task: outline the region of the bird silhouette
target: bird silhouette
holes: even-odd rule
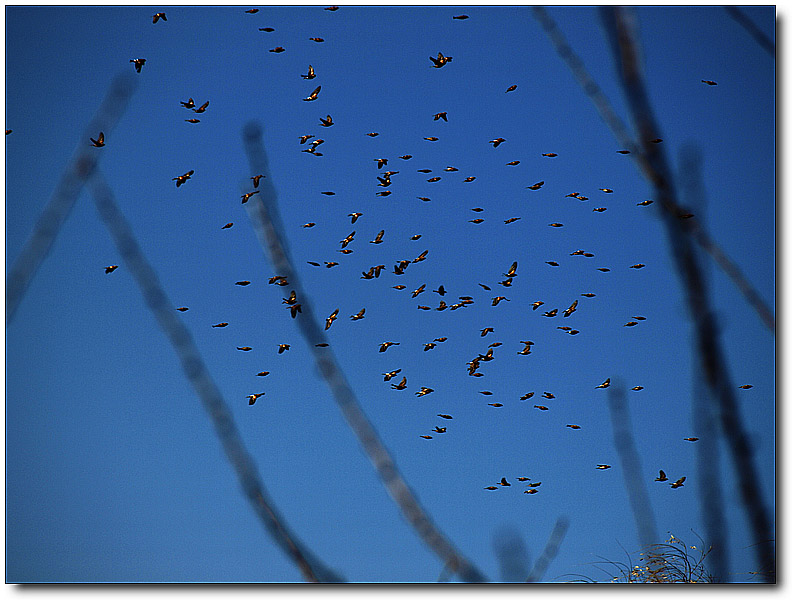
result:
[[[208,101],[207,101],[199,107],[197,108],[193,108],[192,111],[199,114],[205,112],[210,102]]]
[[[92,138],[88,138],[91,140],[92,146],[97,147],[101,147],[105,146],[104,136],[103,132],[100,131],[100,132],[97,139]]]
[[[506,90],[506,93],[513,91],[517,89],[517,85],[516,84],[512,84],[514,85],[510,85]]]
[[[407,385],[407,378],[403,377],[401,381],[397,384],[391,384],[392,389],[401,390],[402,390],[406,389]]]
[[[493,148],[496,148],[501,144],[506,141],[504,138],[500,137],[489,141],[488,143],[489,143],[493,144]]]
[[[333,312],[326,320],[325,330],[328,330],[336,319],[338,315],[339,311],[339,309],[335,309]]]
[[[301,75],[302,78],[310,80],[316,77],[316,75],[313,67],[309,63],[308,72],[308,73],[304,75]]]
[[[176,187],[178,188],[188,180],[189,180],[194,173],[194,170],[191,170],[186,173],[171,179],[176,181]]]
[[[322,117],[319,118],[321,126],[328,127],[332,126],[334,123],[332,117],[328,114],[326,118],[327,119],[320,118]]]
[[[164,12],[160,12],[155,14],[152,18],[152,21],[155,25],[161,18],[163,21],[167,21],[166,15]]]
[[[320,85],[314,89],[308,97],[302,99],[305,101],[313,101],[317,99],[322,86]]]
[[[595,387],[595,389],[600,388],[606,388],[610,386],[610,378],[607,378],[604,382]]]
[[[144,64],[146,63],[146,59],[142,58],[138,58],[136,59],[130,59],[132,60],[128,61],[133,63],[137,73],[140,73]]]
[[[452,57],[448,57],[444,56],[441,52],[438,52],[437,58],[430,56],[429,58],[433,63],[432,67],[437,68],[441,68],[447,64],[447,63],[452,61]]]
[[[659,470],[659,476],[654,480],[656,481],[663,482],[668,480],[666,474],[663,470]]]
[[[684,485],[684,482],[687,478],[683,476],[674,482],[670,484],[671,487],[675,489]]]
[[[117,269],[118,267],[118,265],[112,265],[105,267],[105,274],[107,274],[111,273]]]

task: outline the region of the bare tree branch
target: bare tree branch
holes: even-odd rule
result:
[[[101,131],[109,133],[115,126],[125,111],[136,85],[136,79],[128,73],[117,77],[113,80],[101,105],[79,139],[77,147],[69,165],[62,175],[52,196],[38,220],[26,245],[9,272],[6,285],[6,326],[8,326],[26,291],[33,276],[48,253],[60,229],[74,205],[86,181],[96,167],[102,153],[89,145],[88,139]]]
[[[625,486],[636,524],[640,546],[645,549],[658,541],[655,521],[651,506],[650,499],[642,475],[639,455],[636,449],[632,434],[628,406],[626,401],[624,389],[619,382],[608,389],[608,398],[613,432],[614,444],[620,458]]]
[[[140,288],[147,305],[174,348],[184,371],[211,419],[226,455],[237,475],[242,488],[257,515],[274,540],[296,565],[308,582],[338,582],[342,580],[321,562],[295,538],[269,499],[254,462],[246,449],[235,424],[230,410],[210,375],[188,330],[175,315],[174,306],[167,297],[155,272],[144,256],[127,221],[115,202],[112,192],[99,171],[94,169],[89,184],[96,206],[118,249]]]
[[[702,278],[695,250],[671,209],[663,213],[673,257],[686,291],[688,306],[693,322],[697,345],[708,384],[719,404],[722,428],[732,457],[743,505],[748,517],[756,544],[757,562],[768,570],[764,575],[766,581],[775,582],[775,546],[765,542],[774,538],[770,518],[759,486],[752,448],[743,428],[731,381],[719,340],[719,331]],[[658,137],[659,133],[637,56],[634,28],[622,7],[601,7],[601,16],[612,45],[616,63],[635,125],[644,146],[644,154],[651,169],[656,198],[664,207],[677,206],[674,182],[662,148],[648,141]]]
[[[736,6],[726,5],[723,7],[728,14],[744,28],[757,42],[764,49],[775,59],[776,53],[776,45],[749,19],[747,15]]]
[[[526,579],[526,583],[540,582],[543,577],[548,567],[556,556],[565,536],[569,526],[568,520],[564,517],[557,518],[556,523],[543,552],[535,562],[533,568]]]
[[[487,581],[483,574],[456,550],[454,546],[436,526],[420,504],[398,470],[393,459],[359,404],[330,347],[317,347],[328,342],[315,316],[307,295],[303,291],[289,255],[277,207],[277,197],[262,142],[262,128],[256,123],[249,123],[242,131],[252,173],[266,175],[260,182],[258,200],[246,204],[257,237],[269,256],[276,274],[287,277],[290,290],[295,290],[302,306],[302,312],[296,321],[313,355],[319,371],[327,383],[348,424],[357,436],[364,450],[377,471],[387,490],[401,510],[403,515],[430,549],[438,555],[450,570],[469,582]]]
[[[593,102],[601,117],[611,130],[621,146],[629,150],[637,167],[654,186],[659,184],[658,175],[649,160],[656,150],[656,145],[636,144],[627,128],[615,112],[607,98],[587,71],[582,61],[574,52],[567,42],[554,21],[543,7],[533,7],[534,15],[543,27],[558,53],[565,61],[580,85]],[[707,233],[696,219],[684,219],[677,225],[680,229],[693,237],[727,275],[755,310],[762,321],[775,335],[775,320],[772,311],[736,265]],[[665,212],[675,217],[688,212],[667,196],[661,205]]]

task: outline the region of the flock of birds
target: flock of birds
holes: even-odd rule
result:
[[[442,284],[430,292],[424,283],[410,293],[413,300],[422,294],[437,294],[438,305],[418,304],[417,309],[428,311],[458,310],[475,303],[470,295],[459,296],[456,302],[445,302],[446,290]],[[466,364],[468,376],[482,377],[481,364],[494,360],[494,350],[503,344],[493,341],[483,354],[477,352]],[[381,170],[388,166],[389,158],[376,157],[378,187],[384,188],[376,195],[387,196],[398,170]],[[299,136],[299,144],[307,147],[300,151],[320,157],[324,154],[317,149],[326,141],[311,134]],[[394,275],[403,275],[409,266],[427,260],[427,250],[414,257],[398,261],[391,267]],[[566,308],[556,307],[542,313],[545,318],[556,318],[560,312],[564,320],[578,310],[579,300],[575,298]],[[303,308],[295,292],[291,292],[282,302],[292,318],[297,318]],[[518,273],[518,264],[516,260],[502,274],[504,279],[496,283],[505,289],[511,288]],[[451,63],[453,58],[438,51],[437,56],[429,56],[429,67],[439,69]],[[384,264],[377,264],[362,272],[360,279],[369,280],[377,279],[388,267]],[[181,106],[195,114],[202,114],[209,108],[209,100],[197,107],[193,98],[180,102]],[[341,254],[350,254],[356,234],[355,229],[339,241]],[[240,197],[243,204],[259,192],[258,187],[263,173],[250,176],[253,189]],[[516,480],[527,484],[524,494],[537,494],[541,484],[521,475]],[[447,433],[447,426],[436,425],[429,433],[418,435],[423,439],[430,440]],[[172,178],[177,188],[188,182],[195,172],[191,170]],[[389,384],[393,390],[403,391],[408,388],[408,378],[403,374],[398,382]],[[447,341],[447,337],[438,337],[423,345],[424,353]],[[325,320],[325,330],[329,330],[339,317],[340,309],[336,308]],[[269,279],[268,284],[288,287],[289,283],[285,276],[275,275]],[[495,485],[488,485],[484,489],[492,491],[512,486],[505,476]],[[302,100],[306,102],[317,101],[323,87],[319,85]],[[530,355],[534,342],[526,339],[517,355]],[[97,148],[105,147],[104,133],[100,131],[96,139],[90,138],[91,145]],[[511,300],[506,296],[495,294],[490,301],[492,307]],[[381,374],[388,383],[402,373],[400,368]],[[145,57],[129,60],[140,74],[146,62]],[[378,352],[383,352],[401,343],[394,341],[382,341]],[[433,388],[422,386],[414,393],[418,398],[433,393]],[[580,330],[561,324],[558,329],[572,336],[579,334]],[[636,315],[623,327],[635,327],[647,317]],[[311,80],[317,77],[314,67],[310,64],[302,79]],[[319,119],[319,125],[328,128],[334,125],[332,115]],[[366,318],[366,307],[347,318],[356,321]],[[152,16],[153,23],[167,22],[166,13],[160,12]],[[368,243],[375,244],[384,243],[384,228]],[[571,192],[566,196],[583,202],[590,199],[578,192]],[[494,149],[507,142],[506,138],[498,137],[489,141]],[[347,214],[353,225],[364,215],[360,211]],[[433,114],[433,120],[449,121],[447,111]],[[578,249],[569,256],[594,257],[593,253]],[[265,391],[246,396],[252,407]],[[683,476],[669,484],[675,489],[683,486],[687,477]],[[661,469],[655,481],[665,483],[669,479]],[[277,354],[290,350],[290,344],[278,344]],[[526,187],[530,190],[539,190],[544,184],[543,180]],[[479,331],[482,338],[495,331],[491,326]],[[609,377],[594,389],[605,389],[611,385]],[[327,269],[339,266],[338,261],[323,261]],[[541,299],[530,304],[535,311],[545,304]],[[535,395],[532,390],[521,397],[521,402],[530,399]],[[534,404],[534,408],[541,411],[551,410],[544,404]],[[108,275],[117,269],[119,265],[110,265],[104,270]],[[452,421],[453,415],[440,413],[436,417]],[[638,270],[647,265],[636,262],[628,268]],[[595,469],[606,470],[612,467],[608,464],[596,464]],[[581,425],[570,423],[565,426],[573,430],[581,430]],[[440,181],[442,176],[433,176],[425,180],[430,183]],[[681,212],[676,216],[683,219],[692,218],[692,214]],[[588,299],[594,298],[596,293],[586,292],[579,295]],[[275,53],[285,52],[285,48],[278,46],[268,51]],[[478,283],[485,292],[493,292],[490,285]],[[227,328],[228,322],[212,324],[213,328]],[[556,397],[546,390],[541,397],[550,400]],[[552,160],[558,153],[546,152],[541,155]],[[521,219],[513,216],[503,222],[507,225]],[[409,161],[413,155],[405,154],[398,157],[402,161]],[[239,286],[247,286],[252,282],[246,280],[234,282]],[[184,120],[192,124],[200,123],[199,119],[192,117]],[[514,84],[505,89],[506,93],[514,92],[518,86]],[[248,346],[238,346],[237,350],[247,352],[253,349]],[[465,14],[452,17],[458,21],[470,18]],[[649,206],[653,200],[644,200],[636,206]],[[558,261],[545,261],[550,267],[559,267]],[[713,80],[701,80],[710,87],[718,84]],[[598,188],[604,194],[612,194],[614,189]],[[504,405],[499,402],[490,402],[489,406],[499,408]],[[608,207],[594,207],[593,212],[604,212]],[[302,228],[313,228],[317,223],[309,221]],[[266,377],[271,371],[259,371],[256,376]],[[473,218],[469,223],[480,224],[485,219]],[[269,33],[275,31],[271,26],[258,29]],[[307,261],[311,266],[322,267],[321,262]],[[405,285],[394,285],[394,290],[407,290]],[[514,159],[505,165],[516,166],[521,162]],[[477,177],[469,175],[463,182],[473,182]],[[320,37],[310,37],[317,44],[325,41]],[[430,142],[438,141],[437,137],[430,136],[423,138]],[[553,222],[548,226],[562,228],[563,223]],[[695,442],[700,438],[688,436],[684,441]],[[637,392],[645,388],[636,384],[631,390]],[[190,309],[185,305],[176,309],[182,313]],[[447,166],[445,172],[459,171],[455,167]],[[245,13],[256,14],[260,9],[248,9]],[[492,391],[480,391],[483,396],[492,396]],[[331,6],[323,10],[336,11],[339,6]],[[221,229],[231,228],[234,222],[228,222]],[[609,272],[609,268],[599,266],[598,271]],[[367,136],[376,137],[379,132],[368,132]],[[422,173],[430,173],[432,169],[417,169]],[[410,238],[415,241],[422,237],[419,233]],[[738,387],[748,390],[753,386],[747,384]],[[656,144],[664,141],[658,138],[649,141]],[[621,154],[629,154],[630,150],[617,150]],[[431,198],[419,196],[420,200],[428,202]],[[478,213],[484,208],[476,207],[471,210]],[[334,195],[333,191],[324,191],[324,195]]]

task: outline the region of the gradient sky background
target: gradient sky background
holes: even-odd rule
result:
[[[609,377],[627,387],[633,428],[659,534],[699,544],[691,529],[703,535],[697,475],[692,400],[696,373],[690,321],[657,206],[635,206],[653,194],[556,53],[528,7],[343,7],[332,13],[321,6],[267,7],[248,15],[245,7],[6,7],[6,173],[6,270],[13,266],[75,148],[90,144],[83,132],[115,75],[133,70],[130,58],[147,58],[128,109],[102,149],[100,166],[148,257],[193,336],[260,470],[270,496],[298,537],[343,577],[356,582],[435,582],[444,567],[400,516],[314,367],[311,353],[280,299],[290,289],[266,284],[273,270],[258,243],[239,195],[253,189],[240,131],[249,120],[259,120],[292,256],[318,317],[341,309],[327,337],[350,383],[414,492],[442,531],[492,580],[500,580],[499,546],[520,539],[529,562],[537,559],[558,517],[569,518],[569,531],[544,580],[608,579],[594,563],[640,550],[612,434],[606,393],[594,387]],[[247,504],[205,413],[87,194],[83,192],[6,331],[6,575],[9,582],[133,581],[300,582],[300,573],[272,542]],[[668,157],[676,169],[682,149],[693,144],[702,155],[704,205],[693,210],[773,309],[775,290],[775,61],[721,7],[641,7],[637,10],[649,89]],[[743,424],[754,446],[761,477],[754,483],[775,510],[775,340],[734,286],[710,260],[711,292],[734,385],[753,384],[738,394]],[[629,119],[598,13],[594,7],[549,7],[549,12],[625,121]],[[721,473],[734,580],[748,580],[756,566],[729,456],[722,443]],[[481,378],[468,377],[465,362],[500,341]],[[469,294],[476,303],[459,311],[421,311],[416,305],[438,306],[442,283],[448,305]],[[376,196],[379,156],[396,172],[389,197]],[[774,7],[742,9],[773,40]],[[321,158],[300,152],[303,133],[323,138]],[[401,367],[408,389],[393,391],[380,374]],[[394,276],[391,265],[426,251],[427,259]],[[653,481],[659,469],[686,482],[679,490]],[[541,315],[577,300],[579,309],[568,318]],[[211,105],[199,116],[179,105],[189,97]],[[520,263],[512,288],[497,285],[513,261]],[[361,280],[361,272],[378,263],[388,266],[378,280]],[[543,482],[537,494],[526,495],[517,475]],[[336,251],[352,229],[357,233],[348,256]],[[430,68],[438,50],[454,60],[441,69]],[[178,190],[171,179],[193,168],[195,175]],[[531,356],[519,356],[521,339],[535,342]],[[422,345],[442,335],[449,339],[426,353]],[[337,268],[313,267],[305,261],[338,261]],[[513,487],[484,490],[505,476]],[[383,354],[376,351],[384,340],[400,342]],[[166,11],[168,21],[152,24],[151,14]],[[647,317],[635,327],[622,326],[636,314]],[[419,399],[414,393],[423,385],[436,391]],[[574,337],[556,328],[563,324],[581,331]],[[409,293],[425,282],[427,290],[414,300]],[[301,101],[321,83],[317,101]],[[424,439],[437,424],[448,432]],[[267,392],[251,407],[247,394]],[[383,244],[368,243],[384,228]],[[365,320],[348,319],[365,306]],[[303,80],[310,63],[318,77]],[[318,126],[331,113],[335,126]],[[364,213],[353,226],[347,213]],[[581,248],[595,257],[569,256]],[[448,123],[431,117],[446,110]],[[491,307],[495,295],[511,299]]]

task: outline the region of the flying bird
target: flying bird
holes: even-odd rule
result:
[[[697,437],[688,437],[683,439],[686,441],[694,442],[699,440],[699,438]]]
[[[439,51],[437,58],[430,56],[430,59],[433,63],[432,67],[439,68],[443,67],[447,63],[452,61],[452,57],[446,57]]]
[[[249,400],[249,405],[252,405],[251,406],[255,403],[257,399],[265,394],[264,392],[260,393],[257,393],[246,396]]]
[[[535,310],[539,308],[540,306],[544,304],[544,302],[542,301],[537,301],[532,303],[533,310]]]
[[[423,438],[424,439],[433,439],[432,436],[428,435],[420,435],[419,437]]]
[[[326,319],[326,323],[325,330],[328,330],[333,323],[336,319],[339,312],[339,309],[335,309],[331,315]]]
[[[360,311],[354,315],[351,315],[351,319],[356,321],[364,318],[365,310],[367,309],[363,308]]]
[[[254,9],[250,9],[245,11],[245,13],[254,14],[260,11],[258,10],[260,9],[255,8]]]
[[[194,174],[194,170],[191,170],[186,173],[177,177],[171,179],[176,181],[176,187],[178,188],[188,180]]]
[[[139,73],[140,73],[144,64],[146,63],[146,59],[142,58],[138,58],[136,59],[132,59],[128,62],[130,62],[134,63],[135,68],[138,74]]]
[[[437,414],[437,416],[446,419],[453,419],[452,415],[444,414]]]
[[[328,127],[332,126],[334,123],[332,117],[328,114],[326,118],[327,119],[324,119],[320,117],[321,126]]]
[[[750,384],[746,384],[744,385],[738,386],[739,389],[750,389],[754,386]]]
[[[422,138],[428,141],[437,141],[440,139],[434,136],[431,136]]]
[[[578,302],[576,299],[564,312],[564,317],[568,317],[569,316],[574,312],[575,312]]]
[[[336,11],[340,8],[337,6],[329,6],[331,7],[327,7],[323,10],[332,11]]]
[[[324,42],[324,39],[320,37],[309,37],[309,40],[312,41],[319,43]]]
[[[540,410],[545,411],[549,410],[549,408],[545,406],[541,405],[534,405],[534,408],[536,408]]]
[[[399,373],[401,372],[401,369],[396,369],[396,370],[389,372],[383,373],[384,379],[384,381],[388,381],[394,377]]]
[[[237,347],[238,350],[243,351],[247,351],[245,352],[252,350],[252,347],[246,346],[242,346],[244,347]]]
[[[111,265],[106,267],[105,268],[105,274],[108,274],[112,272],[118,268],[118,265]]]
[[[558,309],[556,308],[549,311],[543,313],[543,316],[548,317],[553,317],[557,315],[558,311]]]
[[[599,188],[599,190],[604,192],[605,193],[613,193],[613,190],[608,188]]]
[[[646,266],[644,265],[646,264],[638,263],[633,265],[632,265],[628,268],[640,269]]]
[[[638,206],[647,206],[653,203],[655,201],[651,200],[646,200],[636,204]]]
[[[520,162],[519,160],[515,160],[507,163],[505,164],[508,166],[515,166],[520,164]]]
[[[654,480],[657,481],[663,482],[668,480],[666,474],[663,470],[659,470],[659,476]]]
[[[265,177],[265,175],[259,174],[252,177],[250,178],[253,182],[254,186],[254,188],[258,188],[260,180],[260,179]]]
[[[278,354],[282,354],[284,352],[289,350],[291,345],[287,344],[279,344],[278,347]]]
[[[285,50],[285,48],[279,46],[275,48],[269,50],[269,52],[278,53],[284,52]]]
[[[254,195],[259,193],[259,190],[257,190],[252,192],[243,194],[241,197],[242,201],[241,203],[243,204],[247,203],[250,198]]]
[[[504,138],[500,137],[487,142],[493,144],[493,148],[497,148],[500,144],[506,141]]]
[[[710,80],[701,80],[701,82],[711,86],[714,86],[718,84],[714,81]]]
[[[184,107],[188,109],[192,109],[195,106],[193,98],[189,98],[187,102],[180,101],[180,104]]]
[[[467,15],[464,14],[455,16],[451,17],[454,19],[462,20],[467,19],[470,17]]]
[[[670,484],[671,487],[675,489],[684,485],[684,482],[687,478],[683,476],[676,481]]]
[[[438,120],[442,118],[445,122],[448,122],[447,116],[447,112],[446,111],[442,111],[433,115],[433,120],[437,121]]]
[[[98,134],[98,139],[90,138],[93,147],[101,147],[105,146],[104,136],[103,132],[100,131],[99,136]]]
[[[600,388],[606,388],[610,386],[610,378],[607,378],[604,382],[595,387],[595,389]]]
[[[197,108],[192,108],[193,112],[197,113],[201,113],[205,112],[209,104],[209,101],[207,101],[199,107]]]
[[[185,119],[185,122],[191,123],[196,124],[194,123],[198,123],[201,121],[198,119],[192,118],[190,119]]]
[[[611,468],[611,465],[603,464],[599,464],[595,467],[598,469],[600,469],[602,470]]]
[[[512,84],[514,85],[510,85],[506,90],[506,93],[513,91],[517,89],[517,85],[516,84]]]
[[[184,312],[190,309],[187,307],[179,307],[175,309],[181,312]]]
[[[388,341],[386,341],[381,344],[379,348],[379,352],[384,352],[391,346],[395,345],[399,345],[400,343]]]
[[[275,30],[274,28],[270,27],[266,27],[262,28],[259,28],[259,31],[270,32],[274,32]]]
[[[555,157],[559,156],[555,153],[551,153],[553,152],[549,153],[543,153],[542,156],[547,157]]]
[[[580,429],[581,429],[581,426],[573,424],[568,424],[565,426],[575,430]]]
[[[426,395],[434,391],[432,388],[424,387],[422,386],[419,391],[415,394],[416,396],[421,397]]]
[[[167,21],[166,15],[164,12],[160,12],[155,14],[152,18],[152,21],[155,25],[161,18],[163,21]]]
[[[403,377],[401,381],[397,384],[391,384],[392,389],[401,390],[402,390],[406,389],[407,385],[407,378]]]
[[[316,75],[313,67],[309,63],[308,72],[308,73],[304,75],[301,75],[302,78],[310,80],[316,77]]]
[[[308,97],[304,98],[303,97],[303,101],[313,101],[317,99],[322,86],[320,85],[314,89]]]
[[[540,181],[530,186],[527,186],[527,189],[537,190],[539,189],[544,185],[544,181]]]
[[[251,282],[247,280],[242,280],[244,281],[239,281],[235,282],[235,285],[241,286],[245,286],[250,285]]]
[[[223,322],[216,324],[212,325],[213,328],[220,328],[228,326],[228,322]]]

